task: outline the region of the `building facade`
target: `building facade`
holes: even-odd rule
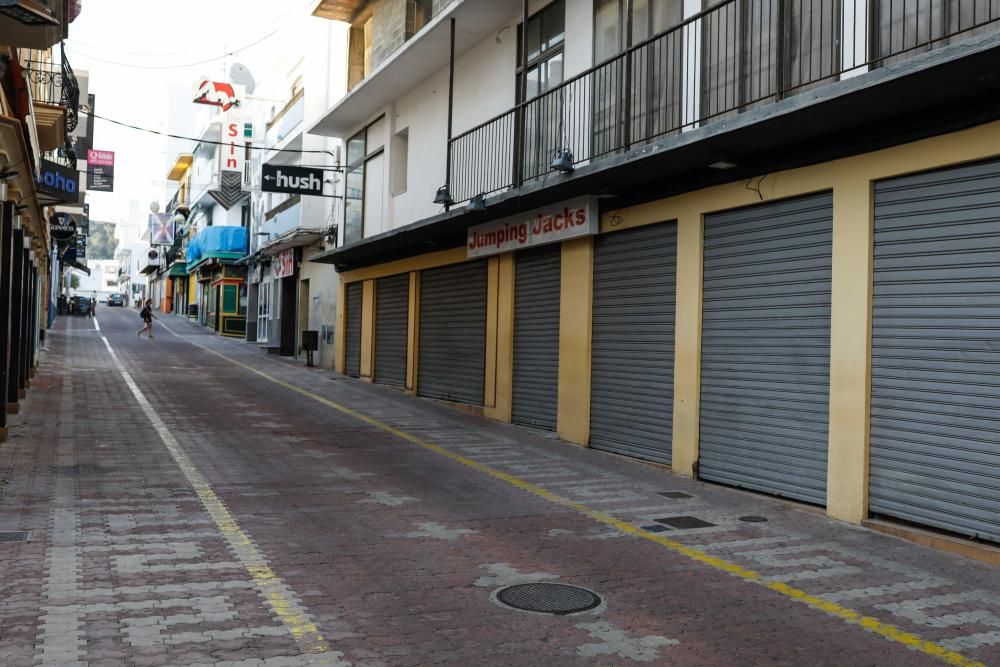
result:
[[[470,408],[496,419],[554,432],[567,441],[670,466],[680,474],[822,506],[832,517],[853,522],[878,517],[1000,542],[1000,432],[991,416],[1000,395],[997,352],[1000,245],[1000,128],[990,64],[1000,53],[997,7],[902,5],[880,0],[841,3],[758,0],[707,2],[572,0],[522,3],[469,0],[431,7],[425,23],[410,35],[384,3],[319,3],[316,13],[351,23],[348,74],[353,87],[311,130],[346,142],[346,195],[340,247],[314,259],[337,266],[341,281],[336,337],[336,370]]]
[[[70,146],[79,118],[79,84],[68,62],[53,52],[53,47],[68,35],[69,25],[78,9],[66,3],[12,2],[0,7],[0,439],[7,438],[7,414],[18,412],[34,375],[45,332],[53,319],[67,249],[76,242],[72,233],[59,242],[49,228],[54,204],[82,205],[82,188]]]

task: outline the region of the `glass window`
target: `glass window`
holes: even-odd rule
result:
[[[344,240],[345,244],[361,240],[363,236],[363,210],[364,188],[364,162],[346,173],[345,199],[345,223]]]
[[[621,52],[621,33],[620,0],[597,0],[595,7],[595,62],[601,62]]]
[[[347,144],[347,165],[355,165],[363,159],[366,153],[366,129],[362,131],[350,138]]]

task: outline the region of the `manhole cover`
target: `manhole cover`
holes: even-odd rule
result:
[[[548,583],[530,583],[514,585],[503,589],[497,594],[497,599],[505,605],[521,610],[559,615],[581,612],[596,608],[601,602],[600,596],[586,589],[566,584]]]
[[[745,522],[766,522],[768,521],[765,517],[753,515],[749,515],[740,517],[739,516],[739,520]]]
[[[0,543],[6,543],[27,542],[29,533],[25,531],[15,531],[13,532],[0,532]]]

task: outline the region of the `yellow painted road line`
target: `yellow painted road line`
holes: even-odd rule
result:
[[[192,486],[204,507],[274,614],[305,653],[324,658],[323,665],[350,665],[341,659],[344,654],[332,650],[301,604],[296,599],[294,592],[276,575],[260,551],[182,448],[124,366],[105,336],[101,337],[118,371],[179,468]]]
[[[784,583],[764,581],[759,573],[657,534],[648,532],[631,524],[550,491],[544,488],[456,453],[348,407],[280,379],[185,337],[186,342],[284,388],[313,400],[364,423],[562,507],[569,509],[622,532],[657,544],[686,557],[745,580],[762,586],[781,595],[893,641],[949,664],[964,667],[986,667],[986,665],[898,627],[857,611],[812,595]]]

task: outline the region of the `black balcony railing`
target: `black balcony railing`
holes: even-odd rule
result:
[[[699,127],[806,90],[893,63],[980,32],[997,30],[1000,25],[1000,0],[726,0],[454,138],[448,143],[451,174],[450,192],[456,202],[504,191],[547,174],[557,153],[568,153],[575,166],[676,133]]]
[[[79,105],[80,91],[78,81],[63,49],[61,55],[61,63],[53,63],[31,60],[24,62],[25,77],[31,89],[33,99],[44,103],[63,106],[67,111],[67,133],[76,130],[79,119]]]

